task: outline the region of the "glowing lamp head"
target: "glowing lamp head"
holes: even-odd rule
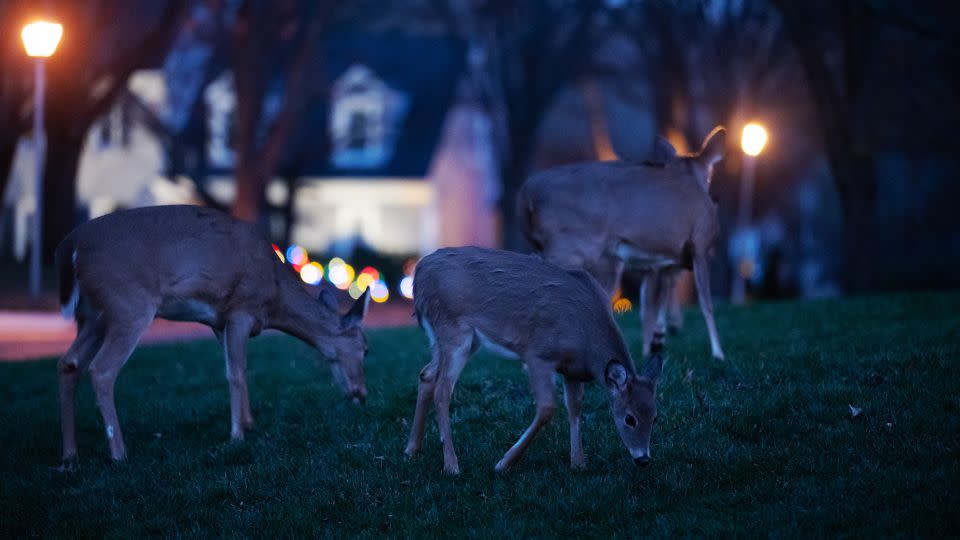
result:
[[[49,57],[55,52],[63,33],[63,28],[61,24],[52,22],[42,21],[36,21],[25,26],[21,32],[21,36],[27,55],[31,57]]]
[[[768,138],[767,132],[763,126],[755,123],[750,123],[743,127],[741,144],[743,152],[750,156],[758,156],[763,150]]]

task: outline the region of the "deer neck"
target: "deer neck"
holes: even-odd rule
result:
[[[296,281],[281,278],[279,296],[272,311],[271,322],[270,326],[300,339],[316,347],[320,347],[320,341],[338,332],[340,323],[338,314],[332,311],[318,300],[314,298]]]

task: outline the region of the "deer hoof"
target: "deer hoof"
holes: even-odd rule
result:
[[[495,471],[499,473],[506,472],[510,468],[511,464],[503,457],[495,466]]]
[[[55,472],[60,473],[73,473],[79,471],[80,467],[79,462],[77,456],[73,456],[69,458],[64,458],[61,462],[57,467],[51,467],[50,469]]]
[[[458,464],[452,465],[444,465],[444,472],[452,476],[456,476],[460,474],[460,470]]]

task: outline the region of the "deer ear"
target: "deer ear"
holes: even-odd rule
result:
[[[655,160],[667,163],[674,161],[677,156],[677,152],[673,145],[663,136],[657,136],[655,141],[654,156]]]
[[[712,165],[723,158],[725,154],[725,148],[726,130],[721,126],[717,126],[711,132],[704,141],[697,158],[703,165],[708,166]]]
[[[320,293],[319,298],[320,302],[326,306],[326,307],[335,312],[339,310],[338,302],[334,296],[330,291],[326,289],[322,289]]]
[[[344,327],[359,326],[362,322],[366,314],[368,308],[370,296],[370,288],[368,287],[357,300],[346,314],[342,318]]]
[[[654,383],[658,383],[662,373],[663,363],[663,355],[659,353],[654,353],[647,361],[642,373],[641,376],[648,379]]]
[[[611,360],[607,365],[605,371],[605,378],[607,386],[612,389],[623,390],[626,385],[628,373],[623,364],[616,360]]]

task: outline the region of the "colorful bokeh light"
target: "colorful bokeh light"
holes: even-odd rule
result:
[[[629,299],[620,297],[614,302],[613,307],[614,312],[619,313],[625,313],[631,311],[633,307],[632,303]]]
[[[401,279],[399,286],[399,289],[402,296],[409,299],[413,299],[413,277],[408,275]]]
[[[298,268],[306,265],[309,261],[308,255],[306,251],[303,247],[296,245],[292,245],[287,249],[286,258],[294,267]]]
[[[301,267],[299,272],[301,279],[306,283],[313,285],[319,284],[323,277],[323,268],[319,263],[311,262]]]
[[[357,276],[355,283],[358,287],[361,294],[368,287],[377,280],[371,274],[366,272],[362,272],[361,274]]]
[[[353,267],[338,257],[330,260],[327,275],[328,279],[333,285],[342,290],[347,290],[353,281],[355,276],[355,271]]]
[[[386,284],[381,280],[377,280],[370,285],[370,293],[373,300],[378,303],[385,303],[389,298],[389,290]]]
[[[366,266],[361,270],[360,275],[367,274],[371,276],[374,281],[381,279],[380,272],[375,268],[371,266]]]

